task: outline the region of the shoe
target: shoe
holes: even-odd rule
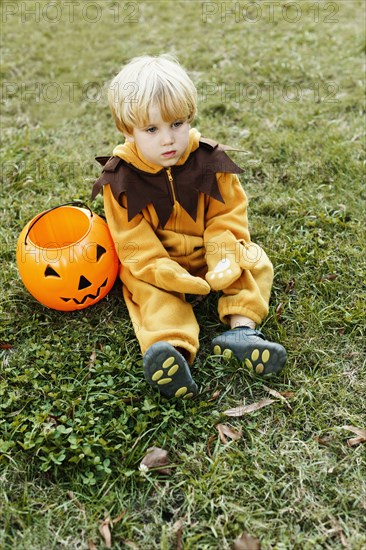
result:
[[[166,342],[162,341],[154,344],[148,349],[143,358],[143,367],[145,379],[153,388],[158,390],[163,396],[169,399],[174,397],[178,398],[189,399],[198,393],[198,388],[191,375],[187,360],[173,346]]]
[[[264,335],[260,331],[252,329],[248,327],[236,327],[215,338],[212,342],[214,355],[222,355],[227,358],[234,356],[237,360],[245,364],[247,368],[260,375],[277,374],[284,368],[287,358],[287,354],[285,349],[282,345],[266,340]]]

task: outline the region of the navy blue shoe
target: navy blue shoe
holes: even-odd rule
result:
[[[198,393],[198,388],[193,379],[187,362],[183,355],[170,344],[166,342],[162,341],[154,344],[148,349],[143,358],[143,367],[145,379],[153,388],[158,390],[163,396],[169,399],[174,397],[178,398],[189,399]]]
[[[260,375],[277,374],[284,368],[287,358],[287,354],[285,349],[282,345],[266,340],[264,335],[260,331],[246,327],[236,327],[215,338],[212,342],[214,355],[221,355],[227,358],[234,357],[249,369]]]

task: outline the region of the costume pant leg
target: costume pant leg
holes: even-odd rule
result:
[[[271,262],[262,248],[260,259],[255,263],[251,269],[244,269],[239,279],[223,290],[223,294],[220,298],[218,304],[218,309],[220,320],[224,323],[229,324],[229,316],[235,314],[245,316],[253,320],[258,325],[268,314],[270,294],[273,280],[273,267]]]
[[[188,353],[188,362],[192,363],[196,355],[199,345],[199,327],[194,314],[192,306],[186,302],[182,294],[165,291],[134,277],[127,268],[123,267],[121,271],[124,297],[143,355],[151,345],[159,341],[165,341],[176,347],[184,348]]]

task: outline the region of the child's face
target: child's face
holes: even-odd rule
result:
[[[166,168],[175,165],[185,152],[188,146],[190,125],[186,120],[179,120],[166,122],[162,120],[160,112],[157,107],[152,107],[149,111],[149,125],[142,128],[134,128],[132,135],[125,135],[127,140],[135,142],[139,150],[145,159],[152,163]]]

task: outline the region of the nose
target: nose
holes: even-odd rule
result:
[[[163,146],[165,146],[170,145],[174,143],[174,137],[173,132],[171,128],[168,128],[164,130],[161,136],[161,142]]]

